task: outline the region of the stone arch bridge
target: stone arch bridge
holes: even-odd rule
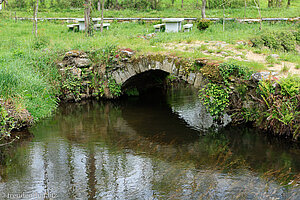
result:
[[[126,87],[129,83],[129,82],[136,81],[138,76],[143,75],[147,75],[159,74],[159,73],[168,75],[169,74],[179,78],[183,80],[197,88],[198,88],[202,85],[203,77],[202,73],[198,72],[190,72],[188,68],[186,63],[180,63],[177,57],[170,57],[158,55],[154,56],[150,56],[140,57],[136,60],[129,62],[123,63],[114,69],[111,74],[112,78],[114,78],[118,84],[122,85],[122,87]],[[147,76],[143,76],[144,79]]]

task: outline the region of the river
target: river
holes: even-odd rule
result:
[[[203,127],[192,111],[199,107],[196,93],[189,88],[164,92],[151,90],[151,95],[142,95],[138,97],[132,97],[116,101],[86,101],[79,103],[70,103],[62,104],[54,115],[39,122],[28,130],[27,136],[13,145],[0,149],[0,199],[43,199],[48,196],[52,199],[229,199],[300,199],[300,188],[292,186],[295,181],[292,177],[300,172],[300,149],[299,145],[276,138],[248,127],[226,127],[217,132],[202,132]]]

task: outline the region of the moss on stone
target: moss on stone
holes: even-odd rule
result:
[[[204,66],[204,67],[200,69],[200,71],[203,75],[205,77],[213,82],[221,83],[223,80],[223,78],[220,73],[219,70],[218,66],[214,65],[208,65]]]

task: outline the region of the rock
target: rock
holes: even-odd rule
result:
[[[75,66],[81,68],[85,68],[90,67],[90,66],[92,63],[90,59],[86,58],[75,58],[74,60]]]
[[[226,52],[221,52],[222,55],[226,56],[230,55]]]
[[[132,49],[128,48],[127,49],[123,49],[119,50],[121,51],[121,53],[130,58],[130,56],[131,58],[133,54],[134,56],[134,51]]]
[[[68,69],[70,70],[70,71],[73,75],[78,77],[79,80],[81,78],[81,74],[82,70],[78,68],[73,67],[73,68]]]
[[[240,45],[245,45],[247,44],[243,41],[237,41],[237,44]]]
[[[87,58],[88,58],[88,55],[84,52],[82,52],[77,50],[73,50],[71,51],[70,51],[66,53],[64,58],[74,57]]]
[[[271,77],[274,76],[278,75],[278,72],[259,72],[252,74],[251,77],[253,80],[258,82],[264,79],[268,79],[271,75]]]
[[[279,58],[279,55],[277,54],[271,54],[270,56],[273,58]]]

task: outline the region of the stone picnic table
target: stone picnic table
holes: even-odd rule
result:
[[[165,32],[179,32],[181,30],[182,22],[183,20],[184,22],[184,18],[166,18],[162,20],[165,24]]]
[[[79,31],[84,31],[85,29],[85,19],[83,18],[76,18],[76,22],[77,20],[79,24]],[[96,26],[95,28],[97,29],[101,26],[98,25],[97,27],[97,23],[101,21],[101,18],[92,18],[92,20]],[[103,27],[107,29],[109,29],[107,28],[111,25],[108,23],[103,23]]]

